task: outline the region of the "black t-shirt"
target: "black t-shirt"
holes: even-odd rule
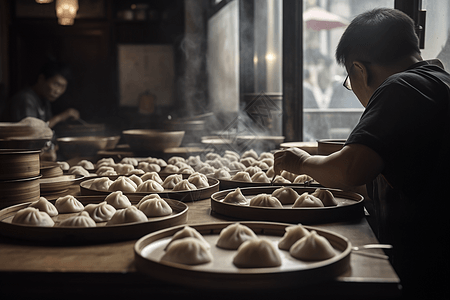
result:
[[[437,285],[440,280],[448,277],[435,273],[448,267],[449,219],[447,213],[450,200],[450,169],[449,165],[450,115],[450,74],[438,67],[424,61],[415,64],[405,71],[391,76],[384,81],[372,96],[360,120],[347,140],[346,144],[364,144],[379,154],[385,163],[385,167],[381,175],[373,182],[373,190],[369,191],[374,201],[374,209],[378,222],[377,235],[380,241],[394,245],[393,258],[392,262],[409,293],[425,292],[425,281],[432,281]],[[435,269],[431,272],[423,272],[427,268]]]

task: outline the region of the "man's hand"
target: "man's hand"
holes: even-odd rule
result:
[[[295,147],[284,150],[281,150],[274,153],[274,169],[275,175],[280,175],[283,170],[293,173],[298,174],[303,174],[302,167],[302,163],[308,158],[312,156],[305,151]]]

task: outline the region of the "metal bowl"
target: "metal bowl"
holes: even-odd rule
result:
[[[164,151],[165,149],[178,147],[181,145],[183,138],[185,134],[185,131],[167,131],[151,129],[133,129],[131,130],[126,130],[122,133],[125,139],[125,140],[133,151],[151,151],[153,152]]]
[[[59,150],[66,158],[95,156],[99,150],[102,150],[106,148],[108,144],[108,137],[90,136],[85,136],[81,137],[66,137],[58,138],[57,141],[59,148]]]

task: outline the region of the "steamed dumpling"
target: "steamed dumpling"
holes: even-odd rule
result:
[[[157,172],[147,172],[140,177],[140,178],[142,181],[143,182],[149,179],[153,180],[161,184],[163,183],[163,181]]]
[[[236,254],[233,259],[233,263],[236,267],[241,268],[258,268],[273,267],[277,267],[281,265],[281,257],[277,249],[271,241],[263,238],[255,238],[247,241],[242,244],[238,249]]]
[[[195,175],[192,175],[188,177],[188,181],[196,186],[197,189],[209,187],[209,184],[207,179],[205,175],[202,176],[199,174]]]
[[[103,158],[97,161],[95,166],[97,169],[101,167],[102,166],[111,166],[115,165],[115,162],[113,158]]]
[[[110,176],[110,174],[113,175],[117,175],[117,173],[114,169],[113,167],[109,166],[101,166],[101,167],[97,169],[96,174],[99,176]]]
[[[250,206],[269,207],[282,207],[282,205],[280,201],[276,198],[270,195],[263,193],[258,195],[257,195],[251,199],[249,204]]]
[[[77,163],[78,166],[82,166],[84,169],[88,170],[92,170],[94,169],[94,165],[91,161],[87,160],[82,160]]]
[[[231,192],[226,195],[222,202],[227,203],[239,204],[243,205],[247,205],[249,204],[249,200],[243,195],[239,187],[237,189]]]
[[[63,171],[67,171],[70,169],[70,165],[67,162],[63,161],[57,161],[56,163],[58,164]]]
[[[171,164],[168,164],[164,169],[164,173],[178,173],[179,171],[179,167],[176,166]]]
[[[287,179],[292,182],[293,182],[298,175],[284,170],[284,171],[281,172],[281,176]]]
[[[137,186],[138,186],[143,183],[143,182],[142,178],[135,174],[132,175],[128,177],[128,178],[133,181],[136,185]]]
[[[335,256],[336,254],[333,248],[327,239],[317,234],[316,230],[312,230],[310,233],[299,240],[292,245],[289,251],[290,255],[295,258],[302,260],[311,261],[316,261],[328,259]]]
[[[246,151],[241,155],[241,159],[249,157],[254,158],[256,160],[258,160],[259,157],[256,151],[252,149]]]
[[[310,176],[305,174],[300,175],[296,176],[293,182],[294,183],[302,183],[313,180],[314,179]]]
[[[88,212],[84,211],[83,210],[80,214],[71,217],[60,222],[57,226],[60,227],[68,226],[69,227],[95,227],[96,225],[95,221],[90,217]]]
[[[239,171],[241,172],[237,172],[232,178],[233,181],[240,181],[247,182],[251,182],[252,180],[249,174],[250,173],[248,173],[244,171]]]
[[[108,191],[109,189],[109,188],[114,181],[110,179],[107,177],[100,177],[102,178],[97,178],[93,180],[90,186],[91,189],[93,189],[101,191]]]
[[[126,176],[130,176],[131,177],[133,175],[137,176],[141,176],[146,173],[142,170],[140,169],[134,169],[130,171],[125,174]]]
[[[120,164],[115,164],[113,167],[117,174],[122,175],[124,175],[134,170],[134,166],[130,164],[126,164],[118,163]]]
[[[176,232],[168,244],[165,248],[167,250],[170,245],[170,244],[177,240],[183,239],[187,237],[192,237],[197,239],[202,243],[203,243],[208,250],[210,249],[210,245],[209,244],[204,238],[195,228],[189,226],[185,226],[180,230]]]
[[[34,207],[28,207],[18,211],[14,216],[11,222],[12,224],[16,224],[36,226],[50,227],[54,226],[54,222],[50,216],[44,211],[40,211]]]
[[[293,244],[308,234],[309,234],[309,231],[300,224],[297,225],[289,226],[285,228],[285,232],[286,231],[284,235],[280,240],[278,244],[279,249],[289,251],[289,250]]]
[[[170,157],[167,161],[168,165],[169,164],[175,165],[175,163],[180,162],[186,162],[185,158],[178,156],[174,156]]]
[[[123,209],[131,206],[131,202],[130,201],[126,195],[124,195],[122,191],[117,191],[110,193],[105,199],[106,203],[111,205],[116,209]]]
[[[247,167],[253,166],[254,165],[258,162],[257,159],[256,159],[252,157],[245,157],[247,158],[242,158],[241,157],[240,162]]]
[[[149,198],[141,202],[139,206],[139,210],[141,210],[148,217],[157,217],[169,215],[172,213],[172,209],[170,206],[164,199],[153,197],[154,198]]]
[[[219,237],[216,244],[219,248],[234,250],[238,249],[240,245],[246,241],[257,237],[255,233],[248,227],[239,223],[234,223],[221,230]]]
[[[281,187],[272,192],[272,196],[277,198],[282,204],[293,204],[299,196],[299,195],[295,190],[290,187]]]
[[[97,223],[109,221],[112,217],[116,211],[116,209],[105,201],[102,202],[98,204],[89,204],[85,206],[84,211],[88,212],[89,216]]]
[[[219,179],[230,179],[231,177],[230,172],[226,170],[223,168],[216,170],[213,175],[214,178]]]
[[[273,183],[280,184],[289,184],[292,182],[287,179],[279,175],[276,175],[274,181],[273,179]],[[266,174],[267,176],[267,173]]]
[[[265,172],[261,171],[260,171],[256,173],[251,177],[252,182],[265,183],[270,183],[270,179],[267,176]]]
[[[69,195],[65,195],[67,196],[59,197],[55,202],[55,206],[59,213],[71,213],[80,212],[84,210],[84,205],[80,202],[73,196]]]
[[[192,190],[196,190],[197,188],[194,184],[190,183],[187,179],[185,179],[181,181],[174,186],[173,191],[183,191]]]
[[[141,162],[140,162],[137,167],[139,169],[141,169],[146,172],[160,172],[162,167],[155,163]]]
[[[140,206],[140,204],[149,199],[155,198],[158,199],[162,199],[159,194],[150,194],[148,195],[147,195],[142,198],[141,199],[136,206],[138,209]]]
[[[136,192],[148,192],[152,193],[163,192],[164,190],[164,188],[159,183],[154,180],[149,179],[145,181],[142,184],[137,187]]]
[[[119,176],[116,180],[114,180],[112,184],[109,186],[108,191],[112,192],[116,191],[131,192],[135,192],[137,187],[135,183],[130,179],[127,177],[123,176]]]
[[[316,197],[320,199],[325,207],[333,206],[337,206],[338,204],[331,191],[325,189],[321,189],[319,188],[315,190],[311,195]]]
[[[256,166],[250,166],[245,169],[245,172],[249,173],[250,177],[254,176],[257,173],[262,171],[262,169]]]
[[[173,174],[168,176],[163,180],[162,187],[166,189],[173,189],[177,183],[178,183],[183,180],[183,176],[180,174]]]
[[[273,166],[271,168],[270,166],[266,173],[266,174],[269,178],[273,178],[271,177],[275,176],[275,174]],[[281,177],[283,176],[280,175],[276,175]]]
[[[106,225],[111,225],[122,224],[140,222],[145,222],[149,221],[145,214],[136,207],[134,206],[129,206],[128,208],[122,209],[117,210],[113,216],[107,223]]]
[[[58,215],[58,211],[54,205],[44,197],[40,197],[40,199],[30,204],[29,207],[33,207],[39,209],[37,210],[45,212],[51,217]]]
[[[80,166],[73,166],[68,170],[68,174],[84,176],[84,177],[88,177],[90,175],[89,173],[84,167]]]
[[[246,167],[245,165],[238,161],[234,161],[230,163],[228,167],[230,168],[228,169],[235,171],[235,170],[240,171],[245,171]]]
[[[137,166],[139,162],[138,159],[131,157],[126,157],[122,159],[120,163],[124,164],[128,164],[132,165],[136,167]]]
[[[324,207],[324,206],[321,200],[318,198],[305,192],[297,198],[292,206],[293,207]]]
[[[170,262],[188,265],[195,265],[204,264],[212,261],[212,255],[206,245],[199,240],[193,237],[188,237],[175,241],[168,246],[167,250],[161,258],[161,261],[165,261]]]

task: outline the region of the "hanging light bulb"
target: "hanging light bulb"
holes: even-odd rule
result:
[[[36,3],[41,4],[45,4],[53,2],[53,0],[36,0]]]
[[[78,0],[56,0],[56,16],[57,14],[59,24],[64,25],[73,25],[76,14],[79,7],[78,4]]]

